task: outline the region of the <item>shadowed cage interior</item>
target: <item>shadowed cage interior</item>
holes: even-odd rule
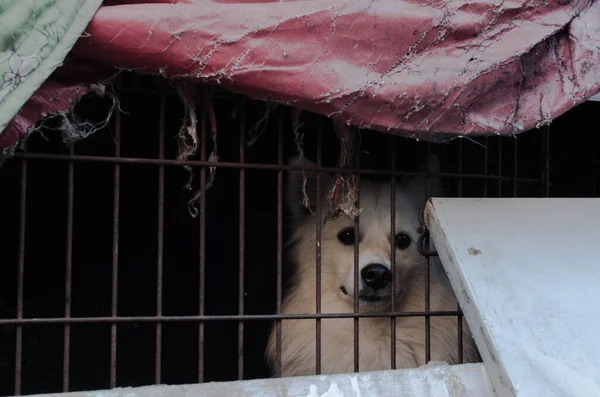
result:
[[[205,189],[210,173],[206,161],[214,149],[205,106],[197,104],[200,149],[189,164],[195,175],[186,189],[191,174],[177,160],[178,134],[185,111],[174,89],[162,89],[161,80],[125,74],[116,90],[122,111],[109,125],[70,148],[63,144],[58,121],[48,121],[28,140],[26,152],[7,160],[0,169],[1,264],[0,269],[0,395],[86,390],[165,383],[173,384],[270,377],[264,355],[269,331],[289,274],[284,245],[289,233],[282,193],[285,163],[301,147],[307,157],[315,161],[320,153],[323,167],[335,168],[341,149],[329,119],[302,112],[294,135],[293,110],[223,93],[214,96],[219,161],[211,188],[197,202],[198,216],[191,216],[188,204],[198,190]],[[595,197],[599,164],[594,151],[599,145],[597,115],[599,104],[587,102],[559,118],[550,126],[511,137],[458,139],[446,144],[430,144],[370,131],[361,132],[360,170],[373,178],[391,179],[391,170],[416,171],[428,151],[440,157],[442,181],[449,196],[482,197]],[[111,105],[108,99],[86,99],[75,108],[80,118],[100,122]]]

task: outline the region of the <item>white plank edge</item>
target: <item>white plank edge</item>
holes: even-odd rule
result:
[[[394,370],[337,375],[296,377],[196,384],[186,385],[160,385],[130,388],[120,388],[109,390],[47,394],[41,394],[36,397],[399,397],[494,397],[493,390],[483,364],[430,365],[415,369]]]
[[[434,204],[437,199],[431,199],[427,203],[425,211],[425,222],[430,234],[437,253],[450,281],[466,321],[470,329],[484,363],[492,385],[496,394],[500,397],[515,397],[516,395],[510,384],[506,384],[505,380],[508,376],[505,370],[494,356],[496,349],[491,346],[491,339],[482,325],[482,316],[478,311],[478,306],[470,304],[474,299],[471,295],[471,291],[464,285],[466,281],[456,258],[447,243],[447,239],[438,218],[436,217]]]
[[[478,347],[498,397],[567,396],[587,397],[600,396],[600,318],[592,312],[600,308],[600,262],[593,250],[600,240],[600,199],[434,199],[428,202],[425,215],[426,223]]]
[[[591,101],[600,102],[600,93],[597,94],[587,99],[589,101]]]

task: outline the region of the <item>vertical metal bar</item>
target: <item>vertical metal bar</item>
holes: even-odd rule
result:
[[[489,172],[489,165],[488,167],[489,160],[488,156],[489,144],[489,137],[486,136],[484,139],[484,145],[485,149],[484,154],[484,174],[487,178]],[[488,195],[488,179],[486,178],[484,181],[483,192],[483,197],[487,197]]]
[[[590,157],[591,179],[591,197],[597,197],[597,184],[596,180],[597,176],[596,168],[597,170],[596,159],[596,146],[593,141],[595,135],[591,138],[592,140],[589,145],[590,149]],[[546,135],[547,147],[546,151],[547,155],[547,164],[548,172],[549,174],[550,166],[550,126],[548,126],[548,130]],[[549,196],[549,177],[547,181],[548,186],[546,187],[548,191],[548,198]],[[592,135],[588,131],[588,136]]]
[[[498,142],[498,176],[502,177],[503,173],[503,166],[502,159],[503,161],[502,155],[503,157],[502,148],[502,138],[498,137],[497,136]],[[497,183],[498,193],[498,197],[502,197],[502,179],[500,178]]]
[[[24,279],[25,239],[26,217],[27,183],[27,160],[22,158],[21,163],[20,205],[18,262],[17,285],[17,319],[23,319],[23,301]],[[15,369],[14,390],[14,395],[20,395],[22,391],[21,385],[22,375],[22,357],[23,347],[22,326],[17,324],[16,329]]]
[[[239,298],[238,307],[240,316],[244,314],[244,288],[245,234],[245,170],[240,167],[239,174],[239,293]],[[243,380],[244,358],[244,322],[242,320],[238,322],[238,379]],[[243,164],[245,160],[245,139],[246,109],[245,104],[241,107],[240,115],[239,138],[239,156],[240,164]]]
[[[515,136],[513,144],[513,176],[512,191],[513,197],[517,197],[518,195],[518,141],[516,137],[517,136]]]
[[[425,312],[429,314],[430,310],[431,296],[430,292],[431,280],[431,259],[428,255],[426,263],[425,286]],[[431,360],[431,317],[427,314],[425,317],[425,359],[427,363]],[[431,144],[428,142],[426,146],[427,150],[426,173],[426,195],[425,199],[429,198],[431,194],[430,181],[430,175],[429,162],[428,160],[431,154]],[[459,141],[459,148],[462,143],[463,142]],[[427,247],[429,250],[429,241]]]
[[[199,202],[200,208],[199,212],[200,232],[199,262],[199,315],[205,315],[205,286],[206,240],[206,167],[201,167],[200,172],[200,198]],[[204,322],[200,322],[198,326],[199,327],[198,362],[198,383],[204,382],[204,355],[205,333],[205,326]],[[212,111],[208,103],[204,103],[204,107],[201,117],[201,160],[206,161],[207,154],[206,149],[207,141],[206,137],[207,133],[207,123],[208,117],[207,112]]]
[[[277,314],[281,315],[282,299],[283,258],[283,170],[279,168],[277,178],[278,189],[277,198],[277,292]],[[276,376],[280,378],[282,371],[282,359],[281,355],[282,333],[282,327],[281,320],[277,318],[276,323]],[[283,164],[283,114],[280,110],[278,120],[278,166],[284,165]]]
[[[158,211],[157,215],[158,223],[157,248],[157,259],[156,314],[160,318],[163,314],[163,265],[164,233],[164,218],[165,182],[164,165],[160,165],[158,171]],[[159,159],[164,159],[165,149],[165,120],[166,106],[164,85],[161,84],[160,92],[159,125]],[[161,384],[162,345],[162,324],[160,321],[156,323],[155,358],[155,384]]]
[[[462,198],[463,186],[463,176],[462,178],[463,170],[463,140],[459,140],[458,142],[457,153],[457,174],[458,172],[459,176],[457,179],[457,188],[458,196]]]
[[[66,262],[64,316],[66,318],[71,318],[72,283],[72,259],[73,237],[73,217],[74,195],[74,162],[69,160],[68,165],[67,218],[66,233]],[[70,361],[70,325],[66,324],[64,328],[63,355],[63,392],[69,392]],[[70,146],[70,155],[74,155],[74,146]]]
[[[550,197],[550,157],[551,155],[550,150],[551,128],[549,125],[543,126],[543,131],[542,135],[543,139],[543,150],[542,179],[542,191],[541,193],[542,197]],[[593,187],[593,195],[595,198],[595,191],[594,186],[595,182],[595,178],[594,178],[592,189]],[[593,155],[592,160],[593,162]]]
[[[357,215],[354,220],[355,237],[354,248],[354,313],[359,313],[359,302],[358,298],[359,292],[359,254],[360,232],[360,215]],[[354,321],[354,372],[359,372],[359,318],[355,316]],[[357,172],[360,168],[361,144],[361,138],[362,138],[360,130],[356,129],[354,130],[355,136],[355,168]],[[358,190],[356,206],[360,209],[360,174],[356,172],[354,173],[355,181],[355,188]]]
[[[457,342],[458,362],[462,364],[464,360],[463,355],[463,318],[459,303],[457,301],[457,311],[461,312],[461,314],[457,316]],[[458,151],[457,155],[458,173],[462,176],[463,170],[463,142],[459,141]],[[463,182],[462,177],[459,177],[457,184],[457,196],[462,198],[463,194]],[[484,167],[487,175],[487,148],[485,154],[485,165]],[[485,192],[484,192],[487,196],[487,179],[484,182]]]
[[[112,264],[112,281],[111,316],[115,318],[118,316],[118,273],[119,239],[120,200],[120,164],[114,163],[114,180],[113,203],[113,241]],[[110,388],[116,388],[117,360],[117,323],[112,323],[111,328],[110,368]],[[121,135],[121,114],[118,110],[115,114],[115,146],[114,157],[120,157]]]
[[[316,178],[316,235],[316,293],[316,313],[321,314],[321,289],[322,285],[321,276],[322,272],[321,259],[322,228],[321,199],[321,173],[317,171]],[[318,375],[321,374],[321,319],[316,319],[315,337],[316,343],[316,348],[315,361],[316,369],[315,373]],[[322,166],[322,121],[320,118],[317,130],[317,158],[316,160],[318,168]]]
[[[396,225],[396,176],[392,174],[390,184],[390,252],[390,264],[392,277],[391,294],[391,309],[394,313],[396,310],[396,255]],[[391,369],[396,369],[396,317],[392,316],[390,333],[391,337],[391,350],[390,354],[391,358]],[[390,135],[391,143],[391,170],[396,171],[397,140],[394,135]]]

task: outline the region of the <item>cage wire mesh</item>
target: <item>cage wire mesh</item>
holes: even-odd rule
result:
[[[216,94],[211,101],[214,115],[197,105],[198,154],[181,160],[178,135],[185,112],[177,92],[156,79],[125,74],[117,92],[122,112],[116,112],[110,125],[70,147],[63,145],[58,123],[49,122],[28,140],[26,149],[0,167],[0,218],[2,222],[2,265],[0,269],[0,395],[89,390],[160,383],[174,384],[260,378],[281,374],[281,362],[270,369],[264,355],[271,324],[276,323],[277,357],[281,358],[281,319],[304,317],[282,314],[282,299],[293,270],[286,255],[285,244],[289,231],[283,193],[287,159],[299,151],[317,164],[304,172],[341,172],[398,183],[406,174],[419,171],[416,161],[431,152],[439,154],[442,179],[448,196],[481,197],[595,197],[598,179],[596,103],[585,103],[557,119],[551,126],[510,138],[467,138],[437,145],[365,131],[356,135],[354,163],[346,170],[337,169],[341,148],[332,120],[232,95]],[[77,106],[79,118],[101,121],[111,102],[92,98]],[[321,322],[332,315],[322,313],[318,280],[314,316],[307,316],[316,323],[315,373],[320,373]],[[427,299],[424,331],[429,339],[431,315]],[[322,269],[320,246],[315,247],[317,281]],[[354,370],[360,370],[358,342],[354,344]],[[463,324],[458,307],[456,311],[460,346]],[[360,314],[349,314],[358,335]],[[194,217],[188,204],[195,196],[197,212]],[[318,217],[326,210],[317,200],[315,211]],[[396,350],[394,337],[390,339],[390,349]]]

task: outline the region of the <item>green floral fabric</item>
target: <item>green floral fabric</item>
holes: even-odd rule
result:
[[[84,30],[101,4],[103,0],[0,0],[0,133],[25,103],[61,63]]]

